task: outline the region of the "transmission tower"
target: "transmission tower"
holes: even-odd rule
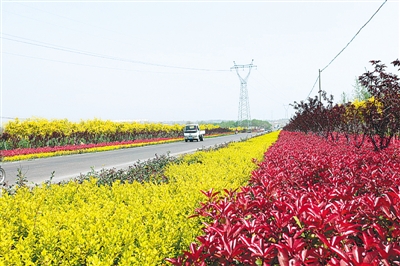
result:
[[[288,117],[288,111],[289,105],[287,105],[283,104],[285,111],[285,119],[289,118]]]
[[[256,67],[253,63],[254,59],[253,58],[251,63],[246,65],[237,65],[234,60],[234,66],[230,68],[232,69],[230,70],[235,69],[241,83],[240,92],[239,102],[238,119],[238,126],[243,126],[243,121],[247,119],[247,127],[249,130],[250,126],[250,122],[251,118],[250,114],[250,110],[248,94],[247,85],[247,81],[251,72],[252,67]],[[240,76],[239,71],[239,69],[243,69],[243,72],[245,68],[249,69],[247,74],[244,78]]]

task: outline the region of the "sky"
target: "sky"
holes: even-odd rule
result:
[[[321,88],[339,102],[343,92],[351,96],[356,78],[372,68],[369,60],[381,60],[391,73],[399,73],[389,64],[399,57],[399,1],[194,1],[1,1],[1,123],[14,119],[41,118],[77,121],[97,118],[116,121],[142,121],[155,122],[178,121],[237,120],[238,116],[241,82],[233,66],[253,64],[253,68],[241,68],[238,73],[243,78],[251,71],[247,80],[247,87],[251,119],[274,120],[291,117],[294,113],[291,104],[317,95],[319,83],[316,82],[321,68]]]

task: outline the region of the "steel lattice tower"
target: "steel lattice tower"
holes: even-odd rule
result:
[[[253,63],[253,58],[251,63],[246,65],[237,65],[234,60],[234,66],[230,68],[232,69],[230,70],[235,69],[241,83],[239,100],[238,121],[238,126],[242,126],[244,120],[247,120],[247,128],[250,128],[250,120],[251,122],[250,110],[248,94],[247,85],[247,81],[251,72],[252,67],[256,67]],[[238,70],[243,69],[248,68],[248,72],[245,78],[241,77]]]

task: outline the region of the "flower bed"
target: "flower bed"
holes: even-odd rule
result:
[[[208,199],[197,211],[197,215],[207,219],[207,223],[204,232],[183,256],[168,260],[175,265],[345,265],[400,265],[400,143],[395,143],[384,150],[376,152],[370,142],[360,149],[342,142],[328,142],[317,136],[282,131],[278,141],[266,152],[264,160],[257,170],[253,171],[250,184],[238,192],[225,193],[222,197],[212,191],[204,192]]]
[[[1,151],[3,157],[3,161],[14,161],[30,159],[37,158],[41,158],[73,154],[95,152],[112,150],[150,145],[166,143],[173,142],[182,141],[182,138],[158,138],[156,139],[145,139],[141,140],[129,141],[106,143],[93,144],[71,145],[51,147],[35,148],[29,148],[10,150],[5,150]]]
[[[148,145],[152,145],[182,141],[184,139],[180,137],[181,138],[165,138],[143,139],[131,141],[103,142],[105,143],[90,144],[70,145],[50,147],[34,148],[23,148],[11,150],[4,150],[0,151],[4,161],[13,161],[26,160],[38,158],[43,158],[57,156],[104,151],[144,146]],[[205,138],[209,138],[230,135],[234,133],[224,133],[222,134],[218,134],[206,135]]]
[[[159,184],[134,182],[122,184],[118,181],[109,185],[98,185],[95,179],[81,183],[74,182],[58,185],[51,184],[32,188],[18,188],[12,196],[4,191],[0,199],[0,265],[163,265],[166,257],[178,256],[194,239],[201,231],[202,219],[187,219],[205,198],[199,191],[213,188],[217,191],[237,189],[247,182],[251,173],[257,166],[251,159],[262,160],[264,152],[278,137],[279,133],[275,132],[241,142],[229,144],[226,148],[222,148],[215,151],[202,151],[183,158],[178,164],[169,165],[164,173],[168,178],[168,183]]]
[[[98,143],[131,141],[141,139],[168,138],[176,138],[183,137],[183,131],[184,125],[175,124],[171,125],[159,123],[118,122],[107,120],[96,119],[90,120],[82,120],[79,122],[74,122],[63,119],[48,120],[43,118],[33,118],[22,120],[17,119],[8,121],[4,126],[4,130],[0,136],[0,150],[8,150],[20,148],[36,148],[57,146],[76,145],[82,143],[88,144],[91,143]],[[222,128],[216,125],[208,124],[201,124],[200,128],[208,134],[219,134],[232,133],[233,130],[226,128]]]

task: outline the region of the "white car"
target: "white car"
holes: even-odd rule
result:
[[[186,124],[184,128],[184,136],[185,142],[189,141],[193,142],[193,140],[202,141],[203,141],[204,135],[205,135],[205,131],[200,129],[198,124]]]

